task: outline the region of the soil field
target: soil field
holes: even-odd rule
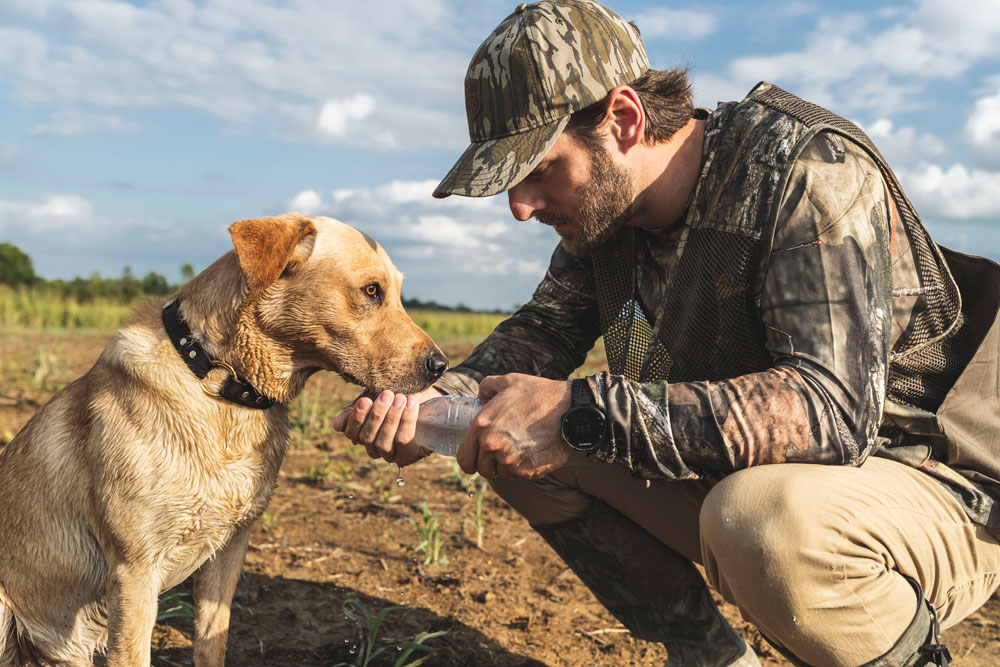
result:
[[[609,615],[536,534],[476,477],[462,474],[450,459],[433,456],[405,469],[399,486],[397,470],[382,462],[371,463],[363,452],[329,429],[329,421],[358,391],[329,373],[314,377],[295,406],[290,447],[276,492],[264,516],[257,522],[233,607],[228,664],[243,667],[365,665],[367,645],[385,650],[367,664],[403,666],[426,655],[424,665],[522,667],[662,665],[667,655],[663,647],[634,639]],[[0,445],[7,441],[56,390],[89,369],[111,333],[0,330]],[[983,609],[943,635],[958,666],[993,667],[1000,664],[1000,597],[995,596]],[[153,664],[163,666],[191,665],[192,622],[188,605],[191,584],[185,583],[161,600],[162,618],[153,636]],[[743,622],[732,606],[723,605],[724,613],[743,631],[766,665],[787,665]],[[465,357],[473,340],[439,341],[454,364]],[[382,611],[382,621],[373,637],[364,613],[376,617]],[[404,659],[411,641],[436,649],[431,654],[415,650]],[[604,361],[596,355],[587,366],[598,366]]]

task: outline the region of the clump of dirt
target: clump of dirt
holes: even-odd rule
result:
[[[396,486],[400,471],[384,463],[369,461],[364,452],[330,430],[329,421],[357,391],[329,374],[314,378],[296,405],[291,444],[275,495],[253,532],[250,548],[234,600],[227,664],[244,667],[363,665],[369,634],[362,607],[373,617],[385,611],[372,646],[383,651],[370,665],[396,665],[414,639],[425,633],[443,633],[422,642],[434,650],[424,664],[448,667],[584,667],[663,664],[667,655],[663,647],[633,638],[611,617],[541,539],[479,479],[462,474],[452,460],[435,455],[402,470],[403,486]],[[16,432],[53,391],[88,369],[109,336],[0,331],[0,435]],[[985,667],[1000,664],[1000,599],[996,596],[982,609],[944,635],[958,666]],[[191,665],[192,620],[181,604],[180,615],[157,624],[153,639],[153,665]],[[728,604],[722,610],[753,645],[765,665],[787,665]],[[36,354],[39,349],[57,350],[57,363]],[[461,359],[468,349],[445,349],[453,360]],[[177,589],[182,602],[190,592],[189,581]],[[38,365],[45,365],[44,377],[35,380]],[[428,655],[415,650],[408,660]]]

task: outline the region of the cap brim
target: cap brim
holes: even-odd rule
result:
[[[549,124],[523,132],[496,139],[471,144],[433,192],[434,197],[443,198],[452,194],[474,197],[482,197],[494,195],[513,187],[532,171],[552,146],[571,118],[567,115]]]

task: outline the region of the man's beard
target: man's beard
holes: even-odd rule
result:
[[[549,225],[568,224],[574,232],[572,237],[563,236],[561,242],[566,250],[576,256],[588,256],[614,235],[622,225],[634,215],[639,206],[634,185],[627,171],[615,165],[606,150],[600,148],[591,151],[591,161],[589,177],[581,192],[580,199],[581,203],[575,214],[565,215],[541,213],[535,216],[539,221]]]

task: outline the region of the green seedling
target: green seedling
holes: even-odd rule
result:
[[[341,461],[337,463],[338,470],[331,473],[331,477],[342,484],[345,484],[353,480],[355,476],[354,466],[352,464]]]
[[[391,498],[391,487],[387,485],[382,477],[375,477],[371,483],[374,492],[380,495],[382,501],[386,503],[390,502]]]
[[[36,351],[34,357],[34,370],[32,373],[32,383],[37,387],[50,387],[51,383],[47,382],[49,378],[61,374],[65,372],[65,361],[59,356],[58,351],[51,351],[43,346],[39,346]]]
[[[471,519],[466,519],[465,523],[472,525],[475,533],[475,545],[481,550],[483,550],[484,524],[483,515],[483,502],[486,491],[490,485],[484,481],[480,481],[479,486],[479,490],[476,499],[475,510]]]
[[[273,514],[268,512],[263,512],[261,516],[261,520],[264,527],[268,532],[278,532],[280,529],[277,514]]]
[[[191,596],[185,592],[179,591],[175,589],[171,589],[163,594],[158,601],[158,607],[157,622],[161,622],[173,618],[194,618],[194,605],[187,599]]]
[[[324,453],[323,458],[323,462],[319,465],[308,465],[306,473],[306,481],[313,484],[319,484],[329,480],[337,474],[333,472],[331,460],[328,455]]]
[[[364,603],[358,599],[348,599],[343,603],[342,608],[346,616],[359,623],[363,623],[366,634],[366,639],[360,663],[356,662],[352,663],[342,662],[338,663],[333,667],[368,667],[374,659],[388,649],[389,645],[382,646],[376,649],[375,645],[379,630],[389,612],[404,608],[399,606],[389,606],[381,609],[373,616]],[[396,645],[401,652],[399,656],[393,664],[393,667],[417,667],[425,662],[437,648],[428,646],[424,643],[447,633],[444,631],[428,632],[424,631],[417,634],[412,640]],[[409,659],[416,651],[428,654],[413,660]]]
[[[429,508],[426,501],[422,505],[423,518],[419,523],[411,517],[404,518],[416,528],[419,541],[414,548],[414,552],[424,554],[423,564],[446,564],[448,560],[444,553],[443,545],[441,541],[440,527],[437,518]]]

